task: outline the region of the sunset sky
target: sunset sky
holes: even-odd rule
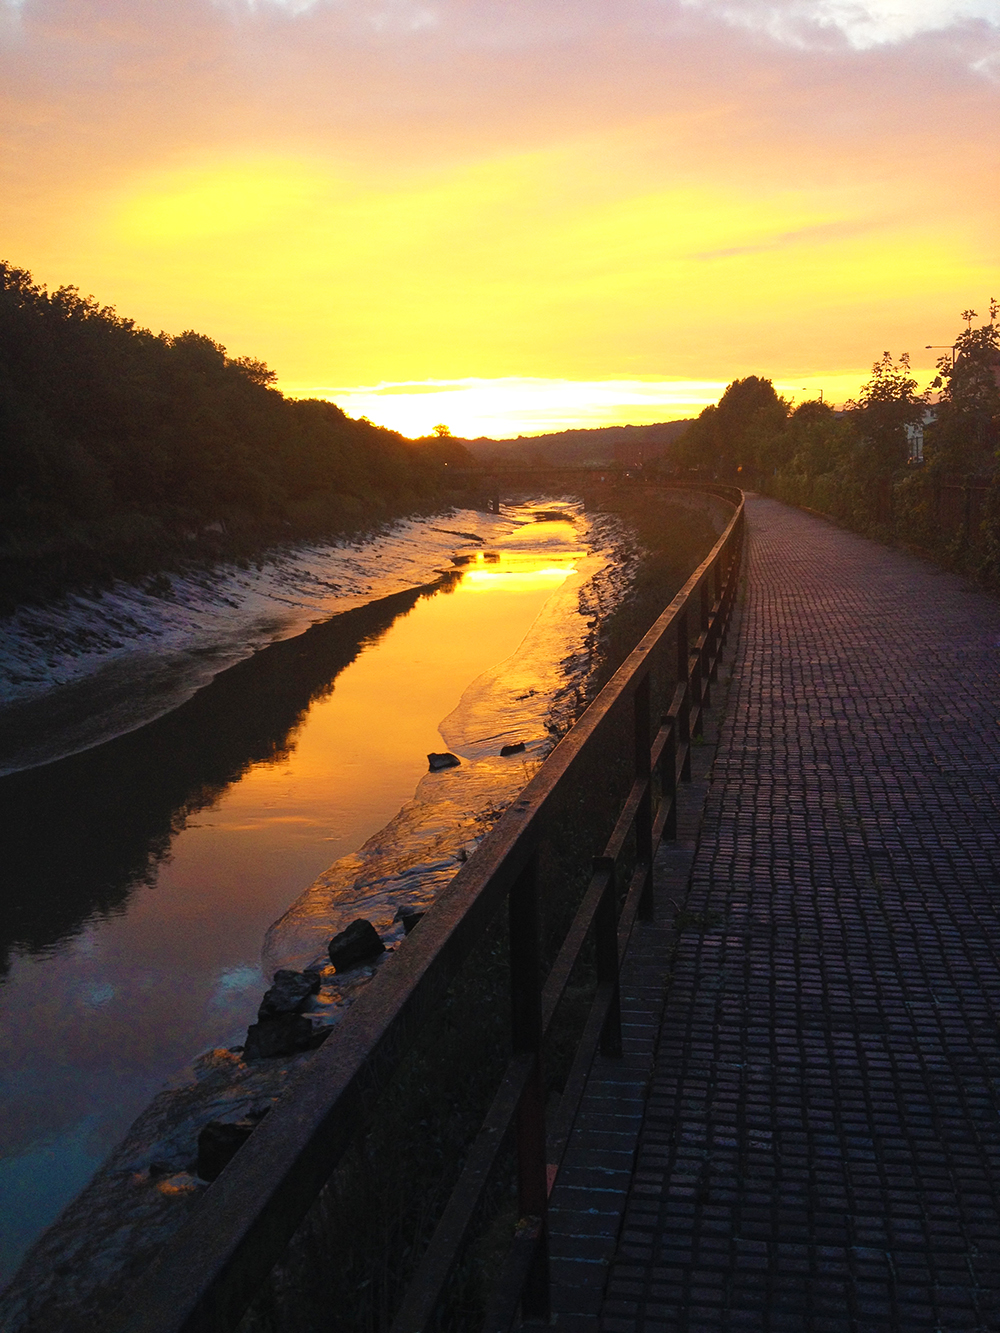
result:
[[[884,350],[909,351],[922,373],[962,327],[958,312],[1000,294],[1000,0],[207,0],[1,0],[3,153],[0,162],[0,255],[52,286],[68,281],[155,330],[196,329],[273,366],[286,393],[330,396],[348,411],[417,434],[444,420],[456,433],[506,435],[588,424],[663,420],[696,413],[738,375],[768,374],[788,397],[848,397]]]

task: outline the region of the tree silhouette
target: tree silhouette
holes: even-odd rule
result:
[[[0,611],[9,610],[22,596],[44,596],[97,579],[152,571],[199,554],[246,553],[278,540],[353,530],[390,513],[406,512],[438,492],[448,463],[472,461],[456,440],[445,451],[433,441],[412,441],[318,400],[290,401],[274,388],[276,373],[254,356],[230,357],[223,345],[196,331],[154,334],[68,285],[49,293],[26,271],[0,261]]]
[[[917,381],[912,375],[909,353],[901,353],[897,362],[887,350],[873,365],[871,378],[862,387],[856,399],[847,400],[846,408],[855,414],[854,424],[864,446],[858,456],[863,470],[880,475],[906,465],[910,452],[910,441],[907,428],[921,423],[926,407],[926,395],[917,394]]]

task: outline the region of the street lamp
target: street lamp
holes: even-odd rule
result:
[[[951,353],[952,368],[954,368],[956,357],[955,349],[958,343],[950,345],[925,345],[925,349],[930,350],[949,350]]]

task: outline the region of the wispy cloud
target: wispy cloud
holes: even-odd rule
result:
[[[228,0],[229,4],[242,6],[252,11],[261,10],[269,6],[297,16],[319,9],[324,9],[337,16],[369,28],[378,33],[403,35],[437,27],[440,21],[439,12],[434,6],[411,0],[322,0]]]
[[[840,36],[856,49],[866,49],[901,42],[926,33],[939,32],[961,25],[977,23],[994,30],[1000,30],[1000,0],[680,0],[688,8],[696,8],[730,22],[799,46],[808,46],[832,35]]]
[[[784,250],[799,245],[810,245],[835,242],[868,234],[877,228],[871,221],[837,221],[785,231],[758,242],[696,252],[692,257],[698,260],[712,260]]]

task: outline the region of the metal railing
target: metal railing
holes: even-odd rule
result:
[[[392,1324],[392,1333],[420,1333],[433,1320],[506,1142],[514,1138],[518,1223],[483,1325],[487,1333],[509,1328],[517,1315],[544,1318],[548,1312],[547,1200],[566,1147],[594,1053],[621,1054],[618,970],[636,920],[652,918],[653,856],[660,839],[675,837],[677,784],[689,778],[691,738],[699,734],[737,590],[744,530],[743,493],[728,487],[692,486],[731,503],[734,514],[713,549],[580,719],[562,739],[393,958],[355,1002],[333,1034],[199,1202],[188,1221],[133,1286],[108,1327],[133,1333],[230,1333],[236,1326],[367,1118],[396,1066],[467,958],[506,904],[509,923],[511,1053],[507,1068]],[[553,811],[596,767],[626,731],[627,772],[609,776],[607,798],[619,807],[610,837],[596,849],[590,881],[551,966],[544,970],[538,921],[544,893],[539,858]],[[588,940],[596,968],[596,993],[557,1108],[546,1117],[541,1051],[558,1006]]]

